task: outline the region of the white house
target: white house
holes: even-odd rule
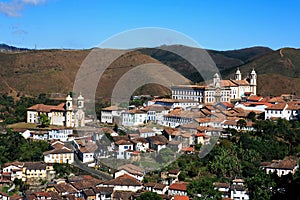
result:
[[[52,140],[59,140],[64,142],[68,141],[68,136],[73,134],[73,129],[58,129],[54,130],[55,129],[48,131],[49,138],[47,139]]]
[[[112,106],[104,108],[101,111],[101,123],[106,123],[110,124],[115,123],[116,118],[120,117],[122,112],[125,110],[123,109],[122,109],[116,106]]]
[[[168,143],[168,142],[167,138],[161,135],[157,136],[148,137],[147,140],[149,141],[151,149],[153,149],[157,151],[158,153],[161,149],[165,148],[166,148],[166,147]]]
[[[218,190],[221,194],[222,198],[230,198],[230,183],[217,182],[213,183],[213,184],[216,190]]]
[[[149,148],[149,142],[146,138],[138,137],[140,138],[135,138],[130,141],[132,142],[134,146],[134,150],[142,152],[146,152]]]
[[[75,148],[79,158],[83,163],[94,162],[95,158],[95,152],[98,148],[97,144],[94,142],[90,140],[83,138],[84,139],[79,139],[73,140],[73,144]]]
[[[230,192],[230,198],[236,200],[249,200],[249,194],[248,189],[244,186],[244,182],[246,182],[242,179],[235,179],[234,181],[233,179],[233,184],[231,185]]]
[[[134,110],[129,110],[124,112],[121,114],[122,118],[122,125],[125,126],[135,126],[144,125],[147,121],[147,112],[143,110],[132,109]]]
[[[74,161],[74,152],[70,149],[66,147],[61,147],[63,148],[56,148],[54,149],[43,153],[44,157],[44,162],[47,163],[65,163],[72,164]]]
[[[168,189],[168,195],[174,196],[177,195],[183,196],[187,195],[187,187],[188,183],[186,182],[176,182],[172,184],[171,184]]]
[[[139,136],[145,138],[149,137],[154,136],[156,135],[155,131],[149,128],[139,128],[138,130]]]
[[[118,167],[118,170],[115,172],[114,177],[116,178],[121,176],[125,174],[127,174],[133,177],[137,180],[141,182],[143,179],[145,174],[145,170],[142,168],[132,164],[128,164]]]
[[[298,113],[299,107],[298,102],[290,102],[286,103],[281,103],[273,104],[269,107],[265,109],[265,119],[273,119],[282,118],[288,120],[290,120],[298,118]]]
[[[117,154],[117,159],[128,159],[126,152],[127,150],[131,150],[135,149],[133,147],[133,143],[131,143],[131,142],[127,140],[122,139],[115,142],[115,143]]]
[[[285,160],[281,160],[270,162],[272,163],[267,163],[266,165],[260,166],[267,172],[265,173],[270,174],[276,172],[279,177],[283,175],[285,175],[290,174],[288,173],[294,174],[299,167],[298,163],[296,159],[283,159]]]
[[[143,187],[142,183],[135,178],[127,174],[124,174],[114,179],[107,181],[104,182],[98,185],[98,186],[107,187],[113,187],[114,189],[114,191],[128,191],[135,192],[143,188]]]
[[[11,179],[12,181],[17,178],[18,179],[22,179],[24,163],[22,162],[13,162],[11,163],[5,163],[2,170],[3,173],[10,173],[11,177]]]

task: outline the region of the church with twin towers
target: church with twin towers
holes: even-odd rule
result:
[[[183,100],[191,100],[199,102],[199,103],[212,104],[220,102],[228,102],[240,100],[246,96],[252,95],[256,95],[257,88],[257,74],[253,68],[250,73],[243,77],[241,72],[238,67],[235,73],[233,79],[223,80],[220,79],[220,76],[217,72],[213,77],[213,82],[205,86],[199,85],[177,85],[171,87],[172,93],[172,99]]]

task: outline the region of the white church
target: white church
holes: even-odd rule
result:
[[[172,99],[190,99],[196,101],[200,103],[208,103],[225,102],[229,102],[232,100],[239,100],[244,96],[248,94],[252,94],[256,95],[257,79],[257,75],[254,69],[246,77],[242,78],[242,74],[238,68],[234,75],[234,79],[225,80],[221,80],[219,74],[217,73],[213,76],[213,80],[211,84],[205,86],[193,85],[179,85],[171,87],[172,93]]]
[[[77,99],[77,105],[73,105],[73,100],[71,96],[69,95],[66,97],[65,102],[58,105],[53,105],[37,104],[28,108],[27,109],[27,123],[34,123],[39,124],[40,122],[39,118],[41,114],[46,114],[50,120],[50,125],[53,125],[69,127],[81,127],[85,126],[85,122],[84,101],[84,97],[80,94]]]

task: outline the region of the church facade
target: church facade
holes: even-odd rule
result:
[[[229,102],[233,100],[239,100],[247,94],[252,94],[256,95],[257,79],[257,75],[254,68],[249,75],[243,78],[241,73],[238,68],[233,79],[225,80],[221,80],[219,74],[217,73],[214,75],[212,83],[206,86],[192,85],[183,85],[175,86],[171,87],[172,93],[172,99],[192,99],[197,101],[200,103],[210,103],[225,102]]]
[[[85,126],[85,120],[84,103],[84,99],[81,94],[77,99],[77,105],[73,106],[73,98],[69,95],[65,98],[65,103],[62,103],[58,105],[53,105],[37,104],[28,108],[27,109],[27,123],[31,123],[40,124],[40,115],[43,114],[47,115],[50,121],[50,125],[62,126],[69,127],[81,127]]]

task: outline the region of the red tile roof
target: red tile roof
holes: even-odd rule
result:
[[[65,103],[62,103],[56,106],[52,105],[38,104],[35,105],[28,108],[27,110],[42,112],[44,112],[48,113],[52,111],[65,111]]]
[[[174,183],[169,186],[169,190],[172,190],[185,191],[187,190],[187,186],[189,184],[186,182],[178,182]]]
[[[142,183],[136,180],[136,179],[129,175],[125,174],[123,175],[118,177],[114,179],[104,182],[103,185],[112,185],[117,186],[115,185],[122,186],[142,186]]]
[[[183,196],[175,195],[174,198],[174,200],[189,200],[189,197],[187,196]]]
[[[284,110],[287,106],[287,104],[285,103],[279,103],[277,104],[273,104],[269,107],[265,109],[267,110]]]

